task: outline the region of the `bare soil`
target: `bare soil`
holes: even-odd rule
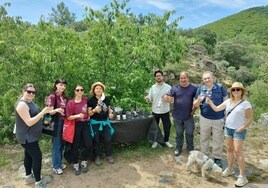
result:
[[[102,164],[99,168],[92,163],[90,165],[90,172],[75,176],[70,165],[64,170],[64,174],[60,175],[57,175],[52,172],[50,165],[44,162],[42,172],[43,176],[48,176],[52,178],[50,183],[48,185],[49,188],[79,188],[138,188],[170,188],[190,188],[195,187],[199,188],[234,187],[239,168],[235,167],[236,173],[234,177],[223,178],[223,182],[219,182],[211,177],[208,181],[202,179],[201,174],[197,172],[189,174],[185,169],[188,156],[188,151],[183,151],[180,159],[182,163],[177,163],[173,154],[173,149],[163,148],[160,146],[156,149],[157,150],[143,156],[142,154],[136,155],[132,157],[121,156],[115,153],[115,164],[107,164],[109,163],[102,158]],[[246,173],[250,183],[244,187],[258,188],[268,188],[268,165],[261,162],[262,161],[268,160],[267,134],[268,132],[266,127],[255,127],[254,129],[250,129],[249,134],[246,140],[244,149],[246,160]],[[10,185],[17,188],[30,187],[34,187],[33,185],[29,186],[24,186],[24,181],[16,165],[9,167],[3,165],[0,169],[0,186],[4,187]],[[13,156],[14,154],[19,155],[22,159],[22,150],[19,145],[15,146],[1,146],[1,152],[5,152],[8,155]],[[148,143],[148,150],[152,150]],[[20,160],[18,167],[23,163]],[[196,143],[196,148],[198,149],[198,143]]]

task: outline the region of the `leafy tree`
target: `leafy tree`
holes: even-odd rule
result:
[[[267,62],[263,64],[262,64],[259,69],[259,79],[266,83],[268,82],[268,63]]]
[[[257,43],[267,47],[268,41],[267,29],[268,25],[268,6],[262,6],[260,7],[256,7],[245,10],[237,14],[232,15],[222,19],[210,24],[205,25],[197,29],[206,29],[217,34],[217,40],[222,42],[228,40],[232,40],[236,39],[237,40],[244,39],[246,36],[248,40]]]
[[[247,47],[244,45],[236,41],[227,41],[225,42],[221,42],[216,46],[214,58],[217,60],[224,60],[230,63],[230,66],[233,66],[238,69],[241,66],[250,66],[250,59],[248,55]]]
[[[236,67],[231,66],[227,68],[227,75],[230,76],[233,80],[243,83],[245,85],[249,85],[256,79],[256,75],[251,72],[251,70],[244,66],[240,66],[240,68],[238,69],[234,68]]]
[[[262,80],[256,80],[249,88],[249,98],[250,100],[253,105],[254,117],[255,119],[259,119],[261,114],[265,112],[268,112],[268,92],[264,92],[268,90],[268,83]]]
[[[53,13],[49,14],[49,20],[50,22],[60,26],[66,26],[70,25],[74,23],[76,18],[75,13],[71,13],[68,8],[69,7],[65,6],[64,2],[60,2],[62,3],[58,4],[56,9],[54,8],[52,8],[52,12]]]
[[[77,32],[73,29],[69,27],[59,27],[47,22],[42,18],[37,25],[32,25],[23,22],[18,18],[9,17],[4,10],[0,18],[0,91],[0,123],[1,127],[0,132],[0,141],[12,138],[12,128],[14,124],[13,107],[14,103],[21,93],[21,89],[24,84],[28,82],[32,82],[36,85],[38,94],[36,96],[35,100],[40,107],[44,106],[44,99],[50,93],[55,80],[62,77],[68,81],[67,94],[70,99],[73,95],[72,89],[76,84],[80,84],[89,89],[92,83],[98,81],[104,82],[107,86],[107,94],[111,96],[113,103],[127,109],[138,107],[146,106],[144,100],[145,90],[154,82],[152,73],[155,68],[162,68],[168,63],[179,63],[185,49],[184,40],[180,35],[177,29],[179,19],[171,22],[169,20],[173,12],[168,12],[161,16],[150,14],[142,17],[144,21],[142,24],[137,17],[126,8],[127,1],[123,1],[120,4],[115,0],[105,7],[100,11],[89,9],[85,24],[91,26],[84,32]]]
[[[101,11],[96,11],[92,9],[88,9],[87,19],[91,28],[89,29],[87,42],[91,49],[91,53],[95,58],[89,68],[94,71],[92,73],[96,80],[104,81],[110,88],[110,92],[116,104],[121,105],[126,108],[130,108],[134,106],[140,106],[144,105],[143,97],[146,88],[150,86],[152,82],[152,70],[156,68],[163,68],[167,62],[174,63],[178,63],[181,59],[184,48],[183,40],[180,36],[176,29],[178,20],[169,23],[168,21],[173,12],[168,12],[161,17],[151,14],[144,16],[140,15],[137,17],[129,12],[129,9],[126,9],[126,1],[123,1],[121,5],[116,1],[112,1],[109,5],[104,7]]]
[[[69,25],[69,27],[74,29],[75,31],[80,32],[86,31],[89,27],[86,23],[85,21],[77,21],[79,22],[74,22],[74,23]]]
[[[239,66],[241,67],[237,70],[236,77],[235,79],[240,82],[246,85],[250,85],[255,79],[256,77],[248,68],[244,66]]]
[[[196,37],[200,40],[203,41],[203,44],[207,49],[209,53],[209,54],[213,54],[214,53],[214,49],[217,42],[217,38],[216,33],[213,32],[209,30],[205,29],[199,29],[201,30],[196,30],[195,33]]]

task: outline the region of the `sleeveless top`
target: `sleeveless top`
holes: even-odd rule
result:
[[[42,120],[40,120],[34,125],[30,127],[25,123],[16,110],[16,108],[19,102],[23,102],[28,105],[29,109],[30,116],[33,117],[37,115],[40,111],[39,107],[33,102],[29,102],[29,103],[21,99],[19,99],[15,104],[16,130],[16,137],[19,143],[22,144],[31,143],[39,140],[42,135]]]

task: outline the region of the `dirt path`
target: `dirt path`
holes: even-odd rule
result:
[[[198,188],[233,187],[237,177],[224,178],[221,183],[211,178],[208,182],[202,179],[200,173],[193,173],[189,174],[185,169],[188,155],[188,151],[183,151],[181,158],[181,164],[177,164],[172,150],[167,148],[158,148],[159,152],[147,154],[146,156],[124,157],[115,154],[115,164],[109,164],[105,161],[102,161],[102,165],[98,167],[93,164],[90,164],[90,171],[79,176],[75,176],[70,165],[65,170],[63,175],[55,175],[52,171],[48,164],[44,164],[42,174],[53,178],[48,185],[49,188],[103,188],[167,188],[190,188],[194,187]],[[244,187],[258,188],[268,188],[268,165],[260,162],[263,161],[268,160],[268,151],[266,135],[267,137],[267,132],[257,132],[246,142],[245,151],[247,164],[246,165],[246,173],[251,183]],[[12,185],[17,188],[32,187],[23,185],[23,180],[19,174],[18,176],[18,170],[7,169],[1,168],[0,185]],[[236,167],[236,175],[238,175],[238,170]]]

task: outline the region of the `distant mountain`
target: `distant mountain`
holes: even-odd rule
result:
[[[241,12],[224,18],[210,24],[205,25],[196,29],[196,30],[203,29],[207,29],[213,32],[215,32],[219,41],[231,39],[242,39],[256,43],[264,45],[268,45],[268,4],[267,6],[257,7],[252,8],[245,10]]]

